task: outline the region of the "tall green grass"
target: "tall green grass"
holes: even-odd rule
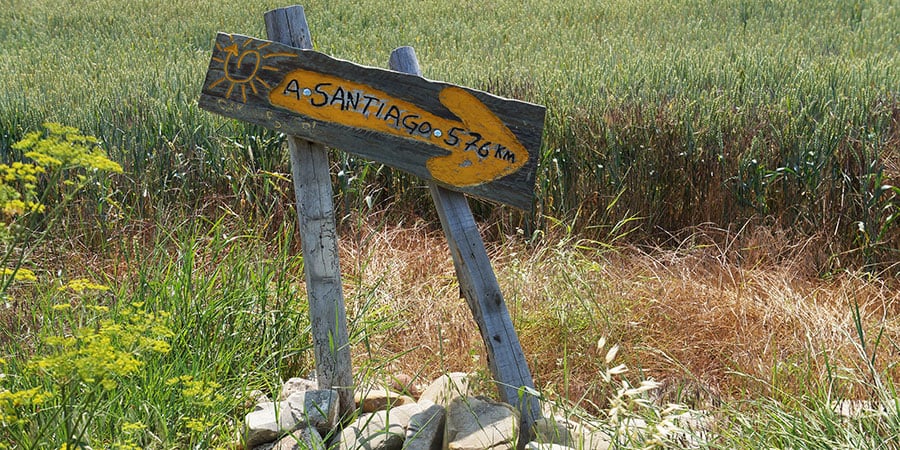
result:
[[[112,251],[121,263],[134,270],[111,282],[113,289],[101,293],[59,291],[50,274],[42,272],[39,282],[10,292],[15,298],[29,298],[28,305],[4,309],[1,315],[0,352],[5,358],[3,388],[16,393],[37,386],[55,394],[37,408],[15,408],[24,422],[20,427],[4,420],[0,432],[0,440],[13,448],[47,448],[54,443],[72,442],[67,433],[77,430],[77,440],[107,449],[131,442],[143,448],[211,448],[235,442],[251,390],[258,389],[277,396],[280,380],[312,369],[305,295],[297,288],[303,260],[290,249],[291,228],[273,243],[251,235],[230,236],[221,223],[208,223],[200,219],[195,222],[174,223],[166,230],[151,234],[151,246],[128,239],[120,239]],[[102,390],[95,380],[75,378],[68,396],[64,395],[66,383],[33,368],[27,361],[56,354],[53,336],[85,336],[85,329],[125,328],[147,313],[166,317],[168,351],[159,354],[134,352],[141,364],[137,371],[116,379],[117,387]],[[78,267],[60,268],[63,281],[83,271]],[[87,364],[102,364],[98,354],[80,356]],[[103,273],[90,276],[104,283]],[[129,435],[129,424],[140,426]]]
[[[292,220],[270,238],[251,232],[235,234],[241,218],[225,213],[216,222],[200,217],[164,218],[116,237],[95,273],[67,257],[77,253],[64,242],[44,254],[38,281],[20,284],[7,291],[0,323],[0,415],[10,409],[5,393],[21,393],[35,387],[58,394],[37,404],[11,408],[27,420],[21,428],[0,419],[0,448],[60,448],[61,443],[78,441],[94,448],[230,448],[237,442],[243,416],[252,409],[253,389],[277,397],[281,380],[309,372],[313,367],[307,308]],[[829,347],[808,354],[783,347],[786,356],[758,374],[729,374],[746,380],[747,391],[725,399],[723,404],[696,398],[692,410],[674,409],[665,403],[692,401],[686,388],[656,402],[646,396],[656,384],[646,378],[664,366],[677,363],[668,358],[653,358],[653,326],[647,312],[653,302],[639,292],[659,290],[651,271],[615,278],[601,248],[594,253],[578,241],[541,244],[535,255],[522,256],[520,244],[497,250],[506,269],[510,306],[546,406],[619,441],[617,448],[705,448],[890,448],[897,446],[898,425],[892,363],[885,359],[894,349],[895,327],[880,331],[885,321],[854,308],[857,337],[845,336],[857,344],[859,356],[833,361],[827,375],[818,372],[812,359],[829,358]],[[480,346],[473,348],[468,361],[449,356],[466,350],[453,347],[471,337],[474,324],[451,319],[446,331],[422,330],[423,323],[440,324],[453,315],[438,306],[455,294],[455,283],[438,274],[434,286],[421,286],[410,273],[423,271],[432,256],[418,250],[426,261],[410,262],[403,247],[437,239],[414,232],[410,243],[379,232],[349,260],[357,277],[347,277],[351,340],[359,356],[354,361],[354,372],[361,385],[383,379],[408,352],[427,353],[429,360],[412,363],[428,376],[434,371],[485,366],[473,357],[484,353]],[[97,384],[79,379],[64,397],[56,379],[34,369],[28,362],[56,353],[53,337],[83,336],[83,330],[142,323],[133,319],[136,311],[166,318],[168,352],[135,354],[144,363],[138,371],[116,379],[115,389],[104,390]],[[110,290],[59,290],[59,282],[85,276],[108,285]],[[858,415],[845,417],[835,407],[852,389],[864,393]],[[668,302],[663,314],[691,314]],[[699,343],[681,344],[696,352],[712,351]],[[433,292],[433,298],[415,300],[420,291]],[[393,246],[400,246],[393,255],[378,254]]]
[[[507,226],[545,228],[546,216],[573,223],[576,229],[592,237],[604,237],[611,226],[631,217],[635,239],[660,239],[701,223],[740,227],[746,222],[793,229],[798,237],[819,236],[828,256],[820,264],[823,270],[862,265],[875,270],[888,267],[898,258],[897,189],[900,158],[899,5],[887,0],[769,2],[708,0],[465,2],[331,2],[316,0],[304,3],[317,50],[363,64],[384,67],[392,47],[414,45],[426,76],[547,105],[549,109],[533,213],[525,215],[476,204],[478,214],[503,218]],[[0,16],[0,150],[44,120],[61,121],[101,137],[131,176],[116,180],[124,207],[146,214],[172,203],[199,205],[215,195],[258,216],[271,190],[288,191],[290,184],[264,174],[289,173],[280,137],[268,131],[216,117],[197,109],[196,102],[216,30],[264,37],[262,12],[283,5],[266,1],[177,2],[79,2],[7,0]],[[388,204],[428,215],[426,192],[410,177],[335,153],[344,213]]]

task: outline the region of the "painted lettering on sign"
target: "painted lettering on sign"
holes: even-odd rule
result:
[[[509,129],[474,96],[462,88],[451,86],[443,88],[439,95],[440,102],[460,120],[453,120],[435,115],[415,105],[363,84],[308,70],[298,69],[288,73],[280,84],[270,90],[269,99],[272,104],[322,121],[337,122],[347,126],[413,139],[435,145],[448,151],[449,155],[430,158],[425,164],[435,179],[456,186],[473,186],[491,181],[514,172],[528,161],[528,153]]]

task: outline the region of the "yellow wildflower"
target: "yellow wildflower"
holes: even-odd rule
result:
[[[15,281],[36,281],[37,278],[34,272],[28,269],[22,268],[15,269],[3,268],[0,272],[0,276],[7,277],[5,276],[13,275]]]
[[[62,165],[62,161],[49,155],[43,153],[35,152],[28,152],[24,155],[33,160],[40,166],[58,166]]]
[[[212,422],[198,418],[185,417],[181,419],[185,422],[185,427],[192,431],[199,433],[203,432],[212,425]]]
[[[187,381],[184,383],[185,387],[181,395],[187,397],[209,397],[221,386],[220,384],[212,381]]]
[[[152,324],[141,320],[152,320],[139,316],[130,322],[119,323],[108,320],[102,320],[98,326],[87,326],[73,330],[70,337],[49,337],[45,339],[46,344],[58,347],[52,355],[30,360],[29,366],[45,373],[56,380],[64,382],[76,380],[89,384],[96,384],[106,390],[111,390],[117,387],[120,379],[134,374],[144,364],[140,357],[144,351],[167,353],[171,346],[164,340],[172,332],[156,318]],[[166,331],[161,333],[155,330]]]
[[[61,291],[69,289],[77,293],[80,293],[86,290],[107,291],[109,287],[101,284],[95,283],[85,278],[77,278],[70,281],[57,289]]]
[[[146,429],[148,427],[140,421],[136,422],[123,422],[121,429],[123,434],[128,434],[141,431]]]
[[[52,397],[51,393],[43,390],[40,386],[25,390],[14,392],[7,390],[0,391],[0,408],[5,409],[10,408],[20,408],[26,406],[35,406],[43,404]]]
[[[11,216],[19,215],[25,212],[26,208],[26,204],[22,200],[14,199],[15,200],[10,200],[3,204],[3,211],[6,215]]]
[[[13,148],[24,152],[25,156],[35,161],[39,166],[52,167],[77,167],[92,170],[122,173],[121,166],[108,158],[100,147],[100,141],[94,137],[82,135],[77,128],[65,126],[55,123],[44,123],[46,134],[42,132],[35,132],[29,133],[21,140],[13,145]]]
[[[184,382],[188,382],[192,380],[193,378],[192,376],[188,375],[181,375],[181,376],[169,378],[166,382],[166,384],[170,386]]]
[[[164,354],[168,353],[171,349],[171,345],[167,342],[163,340],[155,339],[143,339],[144,346],[157,353]]]
[[[141,450],[142,448],[134,443],[130,440],[126,440],[125,442],[114,443],[112,449],[117,450]]]

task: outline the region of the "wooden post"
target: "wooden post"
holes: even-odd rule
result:
[[[341,416],[355,410],[349,342],[338,254],[337,238],[328,153],[323,145],[288,135],[292,170],[309,302],[309,308],[319,388],[335,388],[339,395]],[[265,12],[266,31],[270,40],[305,49],[312,49],[312,42],[304,11],[300,5]]]
[[[519,448],[523,448],[530,439],[530,428],[541,415],[539,400],[533,394],[534,390],[533,379],[504,301],[482,239],[464,194],[443,188],[432,182],[428,182],[431,193],[448,242],[462,292],[465,297],[480,331],[487,351],[488,363],[502,400],[516,407],[521,413]],[[389,67],[393,70],[422,76],[413,47],[402,47],[394,50],[390,57]]]

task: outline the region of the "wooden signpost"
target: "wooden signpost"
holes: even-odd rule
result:
[[[527,438],[531,424],[541,415],[531,375],[479,232],[464,193],[530,210],[546,108],[538,105],[497,97],[483,92],[421,78],[414,52],[408,46],[393,51],[389,62],[393,71],[360,66],[309,50],[313,46],[302,7],[296,6],[266,12],[267,33],[272,42],[231,34],[218,34],[199,102],[203,109],[287,133],[297,201],[319,385],[338,389],[343,414],[352,409],[352,376],[336,240],[330,176],[325,144],[403,170],[427,180],[449,244],[462,291],[478,325],[487,350],[489,365],[502,400],[515,406],[522,414],[522,436]]]

